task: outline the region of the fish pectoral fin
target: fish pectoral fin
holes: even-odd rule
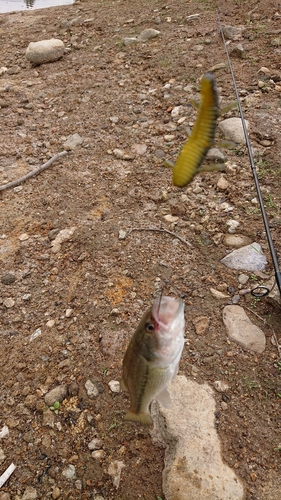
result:
[[[131,421],[140,423],[144,425],[152,425],[153,423],[151,416],[149,413],[133,413],[132,411],[128,411],[124,418],[125,421]]]
[[[224,171],[226,167],[225,168],[225,164],[213,164],[209,165],[203,165],[198,169],[197,173],[207,172],[218,171]]]
[[[165,160],[164,165],[169,168],[174,168],[174,163],[168,160]]]
[[[165,388],[158,394],[157,395],[155,398],[160,404],[166,408],[171,408],[172,404],[172,399],[171,401],[170,395],[167,389],[168,388]]]

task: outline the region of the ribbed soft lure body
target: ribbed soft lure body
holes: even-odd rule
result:
[[[201,101],[197,119],[190,135],[178,157],[174,166],[169,162],[166,164],[173,167],[173,182],[175,186],[183,187],[190,183],[193,179],[195,175],[201,171],[208,170],[215,170],[215,166],[203,168],[200,167],[209,149],[213,146],[217,120],[219,114],[218,97],[215,80],[212,74],[208,73],[202,78],[201,85]],[[218,170],[222,166],[217,166]]]

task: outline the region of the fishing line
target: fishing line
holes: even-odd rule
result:
[[[243,127],[251,167],[255,183],[257,193],[262,216],[267,238],[275,272],[275,277],[278,288],[281,296],[281,273],[279,267],[278,261],[273,242],[265,210],[265,208],[259,184],[258,177],[254,160],[252,150],[246,125],[236,82],[228,50],[220,20],[219,12],[217,10],[217,19],[227,58],[233,82],[234,89],[236,94],[237,101]],[[255,293],[256,288],[252,290],[252,294],[256,296],[261,297],[267,295],[270,291],[268,288],[263,286],[263,288],[267,291],[261,295],[261,291],[256,294]],[[261,287],[257,287],[257,289],[261,290]]]

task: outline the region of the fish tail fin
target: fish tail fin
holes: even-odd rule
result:
[[[153,423],[151,416],[149,413],[138,413],[138,414],[131,412],[133,411],[128,411],[124,418],[125,421],[131,421],[138,422],[144,425],[152,425]]]

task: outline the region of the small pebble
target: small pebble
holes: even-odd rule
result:
[[[55,324],[55,320],[52,319],[50,320],[46,323],[46,325],[48,328],[52,328]]]
[[[115,380],[111,380],[108,384],[110,388],[111,391],[115,393],[119,393],[120,391],[120,382]]]
[[[29,235],[26,233],[24,233],[20,235],[19,238],[20,241],[25,241],[29,239]]]
[[[96,450],[91,453],[92,458],[99,460],[97,459],[103,459],[106,455],[105,451],[103,450]]]
[[[11,308],[15,305],[15,301],[10,297],[6,298],[3,301],[4,306],[7,308]]]
[[[90,398],[97,397],[99,393],[98,387],[90,380],[87,380],[85,384],[85,388],[87,392],[88,397]]]
[[[65,468],[62,472],[62,475],[66,477],[68,479],[75,480],[76,478],[76,473],[75,466],[71,464],[69,466]]]
[[[58,500],[61,494],[61,492],[59,488],[57,487],[56,486],[53,490],[52,495],[52,499],[54,500]]]
[[[11,273],[7,273],[7,274],[1,277],[1,282],[6,285],[9,285],[15,282],[15,275]]]
[[[88,445],[89,450],[99,450],[102,446],[102,441],[100,439],[96,438],[95,438],[93,439],[92,439]]]

